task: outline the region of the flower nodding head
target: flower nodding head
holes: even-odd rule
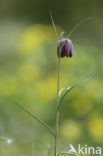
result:
[[[64,56],[68,57],[72,57],[73,55],[73,45],[71,40],[64,38],[62,38],[62,39],[58,41],[57,52],[57,56],[60,57],[66,57]]]

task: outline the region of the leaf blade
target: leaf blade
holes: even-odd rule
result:
[[[28,114],[35,119],[40,123],[47,129],[48,129],[51,134],[55,137],[55,135],[51,128],[42,120],[36,115],[33,113],[29,111],[22,105],[17,102],[10,96],[9,97],[10,99],[23,110]]]
[[[73,27],[69,34],[68,34],[67,38],[71,38],[70,37],[75,30],[82,24],[94,18],[91,17],[89,17],[81,21]]]
[[[54,29],[55,35],[56,33],[56,39],[58,43],[58,39],[59,39],[57,31],[56,26],[54,22],[52,14],[50,10],[49,11],[49,12],[52,23]]]
[[[86,79],[75,84],[66,91],[60,100],[58,107],[58,111],[60,109],[61,105],[62,102],[67,94],[74,88],[78,86],[83,83],[87,82],[89,79],[88,77],[87,79]]]
[[[62,88],[59,92],[59,98],[64,90],[67,90],[71,87],[66,87],[68,88]]]

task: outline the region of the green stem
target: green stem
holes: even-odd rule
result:
[[[54,156],[56,156],[57,150],[57,136],[55,134],[55,138],[54,151]]]
[[[59,103],[59,83],[60,83],[60,56],[59,56],[59,58],[58,58],[58,75],[57,75],[58,77],[57,77],[57,107]],[[60,54],[59,54],[60,55]]]
[[[59,86],[60,82],[60,58],[59,56],[58,63],[58,69],[57,82],[57,104],[56,117],[56,128],[55,141],[55,156],[56,156],[57,150],[57,143],[58,133],[59,119],[59,111],[58,107],[60,102],[59,94],[59,90],[60,84]]]

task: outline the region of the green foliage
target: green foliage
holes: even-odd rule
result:
[[[36,155],[44,155],[48,154],[49,156],[53,154],[53,146],[54,140],[49,135],[48,137],[47,131],[43,128],[35,121],[24,113],[14,104],[6,96],[13,96],[16,101],[20,101],[29,111],[35,113],[42,118],[54,131],[54,126],[56,107],[56,99],[57,77],[57,73],[56,44],[55,35],[52,26],[44,25],[33,25],[29,26],[27,25],[24,27],[20,22],[19,25],[15,25],[12,23],[7,23],[3,29],[0,26],[0,32],[4,32],[3,33],[5,40],[2,44],[0,51],[0,135],[9,138],[13,138],[13,143],[9,145],[6,142],[0,141],[0,150],[1,156],[6,156],[6,153],[11,156],[12,155],[30,155],[31,152],[33,156],[34,155],[32,146],[36,146]],[[65,87],[66,89],[69,84],[70,87],[77,82],[81,81],[87,77],[93,77],[93,79],[84,84],[79,86],[70,92],[70,95],[64,98],[61,112],[60,125],[60,142],[58,151],[65,148],[65,144],[74,143],[74,144],[81,143],[100,145],[103,143],[103,96],[102,92],[103,76],[103,63],[102,59],[103,55],[100,45],[100,40],[97,40],[95,35],[86,36],[83,38],[81,38],[81,34],[74,34],[76,38],[73,38],[74,48],[74,55],[73,59],[61,59],[60,85],[60,89]],[[93,29],[90,34],[95,31],[102,39],[100,30],[93,27]],[[64,31],[61,27],[56,27],[59,33]],[[51,147],[47,149],[49,143]],[[34,140],[34,145],[31,144]],[[0,39],[4,38],[2,35]],[[87,33],[87,30],[84,32]]]

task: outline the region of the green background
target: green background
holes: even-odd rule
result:
[[[59,151],[69,150],[69,145],[70,143],[77,148],[77,144],[92,146],[98,146],[102,147],[103,139],[103,58],[103,14],[103,0],[66,0],[62,1],[58,0],[28,0],[0,0],[0,138],[0,156],[22,156],[26,155],[31,156],[33,155],[33,147],[34,149],[34,155],[38,156],[43,155],[53,155],[53,148],[54,140],[47,130],[41,126],[38,122],[33,119],[17,106],[8,96],[12,96],[17,101],[23,105],[29,110],[36,114],[50,126],[55,131],[56,104],[57,90],[57,55],[56,51],[57,45],[56,37],[53,29],[49,13],[49,8],[51,11],[59,34],[63,31],[68,34],[76,24],[89,17],[92,17],[92,19],[80,25],[80,27],[72,34],[71,38],[74,48],[74,54],[72,58],[65,58],[61,59],[60,88],[70,86],[89,77],[91,78],[88,82],[81,85],[74,89],[65,99],[61,108],[60,116],[58,150]],[[8,144],[6,138],[12,139],[12,144]]]

